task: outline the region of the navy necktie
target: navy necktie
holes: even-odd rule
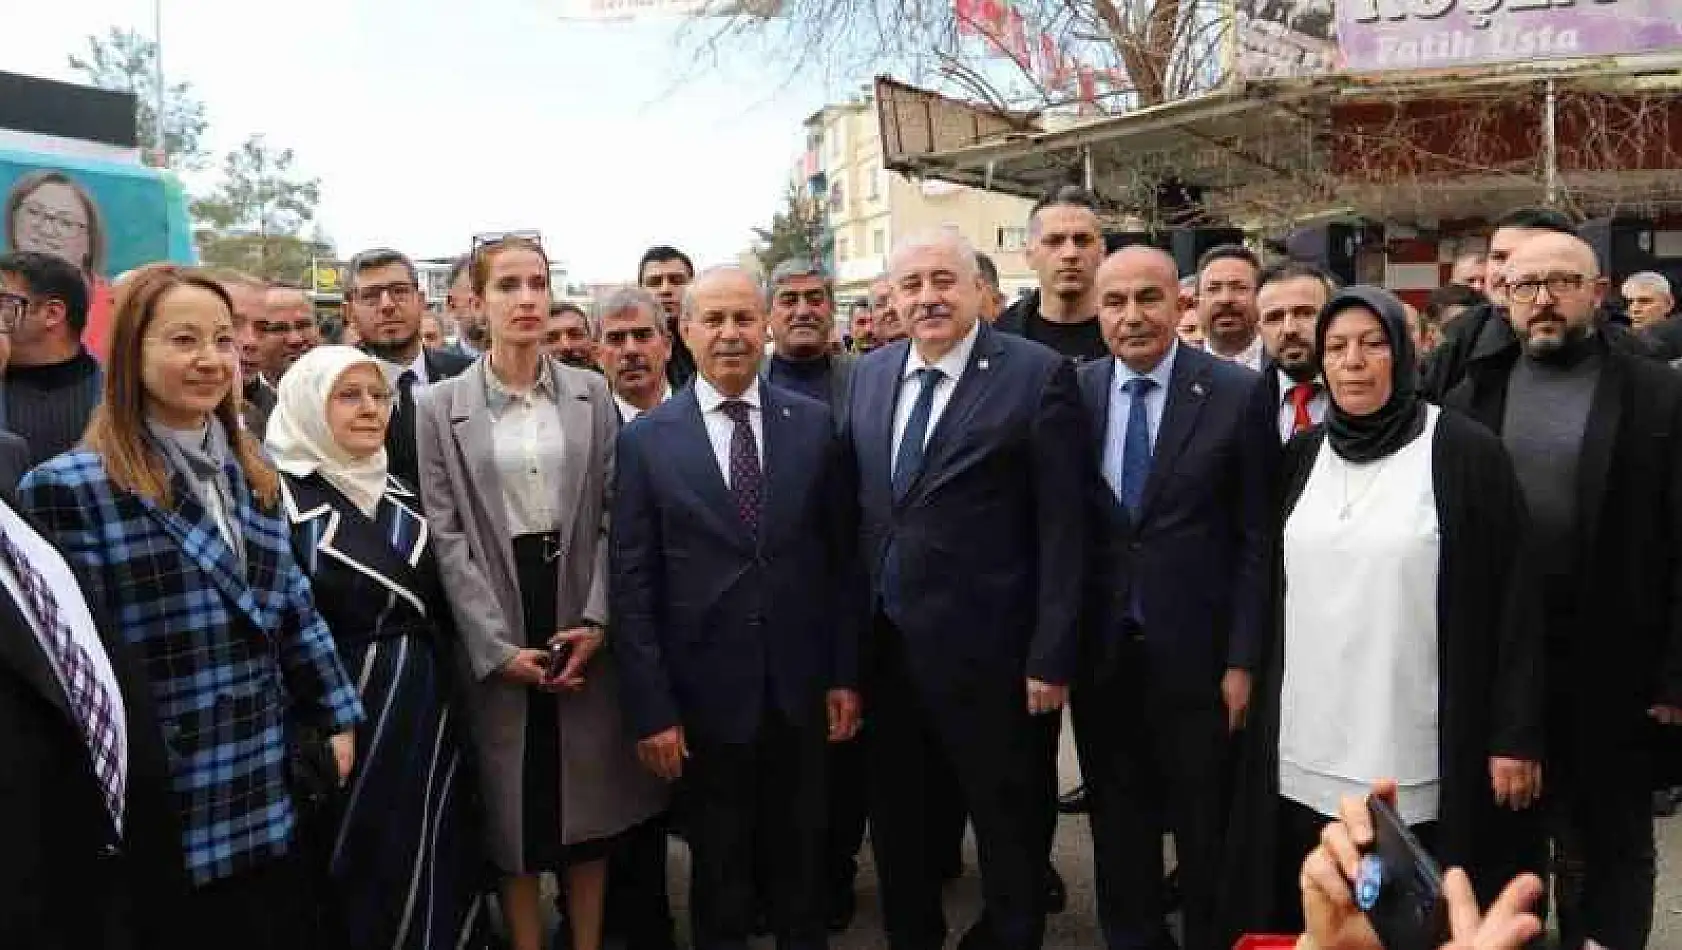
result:
[[[1136,377],[1123,384],[1123,390],[1131,399],[1123,447],[1122,474],[1120,489],[1120,499],[1134,517],[1138,515],[1151,468],[1153,448],[1150,436],[1146,397],[1157,385],[1150,377]]]
[[[905,428],[896,454],[892,477],[892,485],[895,500],[902,499],[912,484],[922,465],[935,394],[939,384],[945,378],[942,371],[933,367],[925,367],[915,371],[913,375],[920,378],[921,386]]]
[[[750,405],[743,400],[727,400],[721,404],[721,411],[734,423],[729,454],[730,488],[739,516],[751,535],[757,537],[763,498],[763,478],[759,458],[757,441],[750,423]]]

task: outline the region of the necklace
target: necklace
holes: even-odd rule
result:
[[[1352,498],[1349,484],[1351,480],[1350,474],[1357,466],[1345,460],[1342,464],[1342,501],[1339,513],[1339,520],[1347,522],[1351,518],[1354,510],[1372,491],[1381,477],[1384,470],[1395,456],[1391,455],[1380,462],[1360,468],[1371,468],[1371,476]]]

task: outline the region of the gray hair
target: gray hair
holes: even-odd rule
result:
[[[589,320],[592,337],[600,342],[606,317],[632,311],[643,311],[652,321],[662,335],[668,334],[668,326],[658,299],[649,291],[636,285],[621,285],[613,288],[595,302]]]
[[[973,280],[979,275],[976,248],[960,233],[951,229],[938,229],[914,233],[898,241],[889,260],[889,276],[895,272],[902,257],[910,251],[937,248],[950,250],[958,257],[960,275]]]
[[[691,282],[685,286],[680,311],[680,321],[688,321],[693,317],[695,310],[695,289],[710,278],[734,274],[741,277],[754,287],[757,296],[763,299],[763,287],[755,274],[738,265],[726,264],[707,268],[696,274]]]
[[[342,291],[345,296],[354,291],[360,271],[397,264],[402,266],[407,273],[412,284],[419,285],[418,272],[413,262],[405,255],[395,250],[387,248],[376,248],[359,252],[351,257],[346,265]]]
[[[773,299],[779,286],[785,281],[800,277],[809,277],[821,280],[832,304],[834,299],[834,288],[832,279],[822,266],[804,255],[786,259],[777,264],[771,273],[766,286],[767,303]]]
[[[1632,274],[1624,283],[1625,288],[1632,285],[1644,287],[1666,296],[1671,296],[1672,290],[1668,279],[1665,275],[1652,271],[1645,271]]]

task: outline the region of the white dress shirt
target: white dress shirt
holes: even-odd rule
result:
[[[643,411],[627,401],[615,392],[614,399],[620,415],[622,424],[628,423],[641,415]],[[670,386],[666,385],[663,389],[658,403],[663,403],[669,400],[671,393]]]
[[[535,388],[523,393],[514,392],[501,383],[487,364],[484,374],[487,387],[487,405],[493,416],[493,461],[500,477],[509,531],[515,536],[553,531],[559,526],[560,487],[570,475],[565,466],[565,438],[558,409],[558,384],[547,361],[540,368]]]
[[[1282,371],[1276,369],[1279,385],[1280,403],[1277,414],[1278,426],[1281,442],[1288,442],[1294,433],[1295,425],[1295,409],[1290,398],[1291,391],[1298,383]],[[1318,425],[1323,421],[1329,406],[1329,394],[1322,378],[1317,378],[1312,382],[1316,389],[1308,404],[1308,412],[1312,423]]]
[[[726,488],[730,487],[730,467],[731,444],[736,424],[721,408],[723,403],[733,398],[746,403],[749,407],[749,424],[754,436],[756,449],[762,472],[764,463],[764,442],[760,387],[757,375],[743,393],[736,397],[727,397],[714,388],[703,376],[696,374],[693,384],[700,411]]]
[[[1265,353],[1263,340],[1258,332],[1249,345],[1237,354],[1229,355],[1222,354],[1216,350],[1211,342],[1206,344],[1207,352],[1211,355],[1221,359],[1241,365],[1255,372],[1262,372]]]
[[[431,381],[429,377],[426,360],[426,352],[424,348],[411,364],[405,365],[381,359],[376,357],[376,361],[394,392],[398,390],[400,377],[406,370],[414,373],[415,381],[412,392],[416,399],[429,386]]]
[[[1179,343],[1175,341],[1157,365],[1146,373],[1137,373],[1116,357],[1106,423],[1103,473],[1113,492],[1120,497],[1126,434],[1134,397],[1127,394],[1124,388],[1131,380],[1142,376],[1152,379],[1156,385],[1140,398],[1144,400],[1148,439],[1153,455],[1167,399]]]
[[[1301,495],[1284,528],[1284,656],[1278,758],[1280,795],[1332,817],[1344,796],[1365,794],[1372,781],[1391,777],[1399,783],[1398,812],[1409,826],[1437,819],[1439,813],[1440,767],[1438,588],[1441,538],[1432,473],[1433,433],[1441,412],[1432,406],[1422,435],[1393,455],[1364,465],[1344,461],[1323,442]]]
[[[925,448],[955,390],[959,380],[967,368],[980,328],[979,318],[967,335],[943,356],[932,364],[925,361],[914,345],[910,346],[902,372],[902,379],[895,411],[890,458],[897,462],[900,443],[922,386],[921,378],[916,375],[919,370],[931,367],[939,370],[943,376],[934,393],[929,421],[924,435]]]
[[[19,550],[25,559],[43,578],[75,643],[88,657],[95,677],[111,700],[118,767],[125,776],[128,771],[127,721],[122,695],[113,670],[78,581],[58,551],[37,534],[9,505],[0,502],[0,528]],[[0,584],[10,596],[19,613],[25,618],[62,688],[65,675],[58,658],[18,579],[4,559],[0,559]]]

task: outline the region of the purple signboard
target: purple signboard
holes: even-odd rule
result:
[[[1355,70],[1436,69],[1465,65],[1634,54],[1682,47],[1682,0],[1337,0],[1337,35],[1345,69]]]

